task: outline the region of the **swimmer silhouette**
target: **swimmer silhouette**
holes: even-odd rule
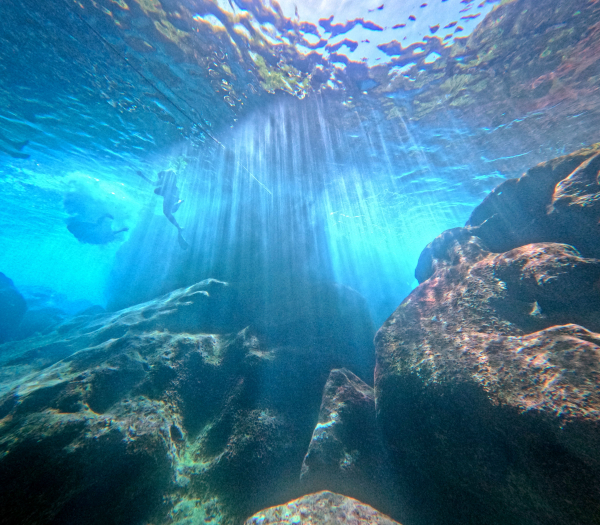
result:
[[[67,228],[80,242],[90,244],[106,244],[116,240],[116,235],[123,232],[128,231],[128,228],[123,228],[119,230],[113,231],[107,218],[113,221],[114,217],[107,213],[99,218],[95,223],[82,221],[76,217],[67,218]]]
[[[158,181],[153,181],[144,175],[141,171],[136,171],[139,176],[156,187],[154,193],[163,197],[163,212],[166,217],[178,230],[178,240],[179,244],[182,249],[187,249],[189,245],[183,237],[182,233],[183,229],[178,223],[173,214],[178,210],[183,201],[179,197],[179,190],[177,186],[177,177],[174,170],[165,170],[158,173]]]

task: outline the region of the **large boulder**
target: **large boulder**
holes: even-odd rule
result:
[[[520,178],[507,180],[492,191],[472,213],[467,225],[493,252],[503,252],[522,245],[539,242],[555,242],[572,244],[583,254],[589,257],[600,257],[600,245],[597,241],[600,236],[600,205],[598,175],[600,168],[600,143],[593,146],[539,165],[529,170]]]
[[[533,168],[523,178],[502,184],[473,213],[467,227],[446,231],[424,250],[416,272],[422,284],[409,295],[376,334],[377,364],[375,382],[378,417],[393,465],[407,483],[407,505],[421,516],[416,522],[445,524],[482,523],[489,525],[509,523],[548,524],[561,523],[598,524],[600,512],[600,259],[591,256],[598,254],[599,148],[595,146]]]
[[[313,492],[326,489],[356,498],[390,515],[398,516],[402,513],[401,497],[388,462],[387,455],[375,417],[375,401],[373,388],[362,381],[353,373],[345,369],[334,369],[330,373],[324,389],[318,423],[314,430],[310,444],[302,465],[301,475],[304,491]]]
[[[15,328],[13,339],[23,339],[40,334],[47,334],[51,332],[68,318],[79,315],[84,315],[86,311],[93,307],[95,312],[104,311],[103,307],[93,305],[87,300],[71,301],[64,295],[48,287],[35,285],[25,285],[18,288],[25,300],[27,307],[25,314]]]
[[[378,417],[396,469],[409,481],[412,505],[432,523],[519,523],[544,524],[559,523],[597,524],[600,511],[600,336],[600,260],[582,258],[570,245],[532,244],[498,255],[489,253],[481,259],[438,270],[434,276],[418,287],[385,323],[376,336],[377,360],[376,383]]]
[[[4,274],[0,272],[0,344],[8,340],[14,336],[17,327],[21,321],[27,309],[27,305],[25,300],[21,293],[14,286],[13,281]]]
[[[331,524],[335,523],[351,525],[398,525],[398,523],[369,506],[349,497],[327,491],[323,491],[315,494],[310,494],[286,504],[263,510],[250,517],[243,525],[294,525],[303,523],[326,524]]]
[[[373,352],[365,350],[373,348],[373,340],[376,330],[371,318],[368,305],[364,297],[349,287],[335,283],[321,282],[297,282],[293,289],[274,290],[265,297],[252,288],[241,288],[241,299],[245,310],[251,312],[247,317],[250,321],[271,343],[280,345],[301,340],[307,345],[346,355],[353,371],[365,381],[372,385],[375,361]]]
[[[600,168],[600,143],[562,157],[535,166],[519,178],[507,180],[494,189],[472,213],[464,228],[455,228],[445,232],[431,242],[422,252],[414,275],[420,283],[431,277],[439,265],[451,265],[458,261],[464,252],[469,252],[473,242],[494,253],[502,253],[527,244],[545,242],[565,243],[575,246],[585,257],[600,258],[600,186],[598,175]]]
[[[300,468],[318,416],[322,389],[332,368],[355,368],[352,359],[359,356],[349,333],[341,332],[347,321],[334,318],[321,319],[329,328],[307,323],[303,329],[253,323],[247,295],[229,284],[209,279],[152,301],[117,312],[78,316],[60,325],[54,332],[0,345],[0,474],[2,522],[7,524],[28,523],[238,523],[257,510],[301,495]],[[356,317],[356,324],[369,325],[369,320]],[[348,304],[349,290],[340,297]],[[372,346],[361,350],[372,354]],[[289,311],[282,318],[293,319]]]

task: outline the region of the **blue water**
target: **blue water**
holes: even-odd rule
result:
[[[493,31],[496,2],[447,1],[402,3],[346,2],[334,7],[308,3],[297,6],[285,1],[278,10],[252,1],[221,2],[121,1],[36,3],[28,0],[1,3],[0,66],[0,268],[19,288],[44,287],[61,296],[63,309],[94,303],[115,310],[209,277],[261,286],[292,286],[304,280],[340,282],[366,296],[376,324],[381,324],[416,284],[413,273],[421,249],[443,230],[464,224],[470,213],[492,188],[535,164],[597,140],[598,70],[590,34],[580,28],[591,26],[599,10],[586,2],[555,2],[554,20],[515,25],[501,37]],[[183,203],[176,215],[190,248],[182,251],[177,241],[177,231],[162,213],[162,200],[136,172],[140,170],[150,178],[171,167],[176,173]],[[70,218],[93,224],[106,213],[111,230],[129,229],[100,245],[81,242],[66,228]],[[504,16],[516,16],[526,2],[503,2]],[[541,54],[529,55],[536,45],[546,46]],[[577,14],[577,7],[588,9],[585,19]]]

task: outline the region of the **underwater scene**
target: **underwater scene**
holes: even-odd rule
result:
[[[0,33],[0,525],[266,525],[270,524],[493,525],[600,525],[600,0],[1,0]]]

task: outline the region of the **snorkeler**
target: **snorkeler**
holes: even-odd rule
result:
[[[107,219],[113,220],[115,218],[111,215],[107,213],[99,218],[95,223],[81,220],[77,217],[70,217],[67,221],[67,228],[81,243],[102,245],[100,244],[107,244],[115,240],[117,235],[120,233],[128,231],[127,227],[121,229],[116,231],[112,230],[110,223]]]
[[[182,232],[183,228],[179,225],[173,214],[178,210],[183,201],[179,197],[179,190],[177,186],[177,177],[174,170],[166,170],[158,173],[158,181],[153,181],[147,177],[140,171],[136,172],[139,176],[156,187],[154,193],[163,197],[163,212],[166,217],[178,230],[178,241],[181,248],[186,249],[190,246],[182,236]]]

